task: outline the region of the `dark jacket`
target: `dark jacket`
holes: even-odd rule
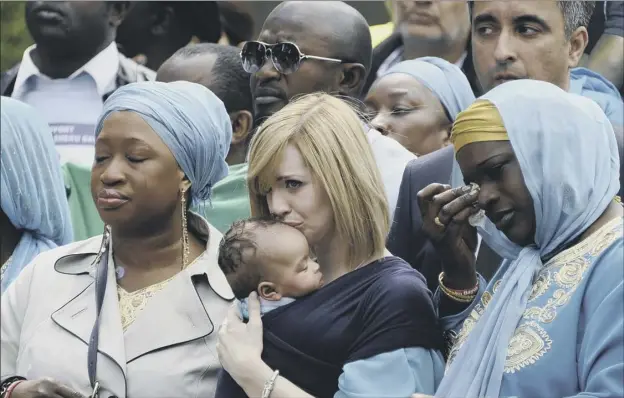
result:
[[[395,50],[403,45],[403,40],[399,33],[395,32],[373,49],[372,64],[363,93],[366,95],[377,77],[378,70],[383,63]],[[472,58],[470,40],[467,45],[467,55],[461,68],[467,78],[476,97],[480,95],[481,91],[474,69]]]
[[[120,53],[119,56],[120,62],[116,80],[116,88],[120,87],[133,82],[151,81],[155,80],[156,73],[150,69],[140,65],[132,60],[127,58]],[[21,63],[19,63],[1,74],[0,79],[0,95],[5,96],[11,96]],[[113,92],[105,94],[103,100],[105,100]]]
[[[433,183],[450,184],[454,153],[453,146],[448,146],[439,150],[410,161],[406,167],[401,184],[393,222],[387,241],[387,248],[392,254],[405,260],[414,268],[422,273],[430,290],[434,292],[438,285],[438,276],[442,269],[442,261],[427,235],[422,228],[422,219],[417,199],[417,193],[427,186]],[[482,241],[477,257],[477,270],[487,281],[491,278],[500,264],[501,258]]]

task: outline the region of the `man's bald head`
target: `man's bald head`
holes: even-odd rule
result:
[[[263,27],[268,26],[278,26],[282,23],[295,24],[303,31],[327,42],[329,48],[333,49],[336,56],[344,61],[360,63],[365,67],[367,74],[370,69],[372,57],[372,49],[370,29],[366,20],[356,9],[341,1],[287,1],[278,5],[268,16]]]
[[[359,97],[366,82],[366,77],[371,65],[372,51],[370,31],[367,21],[357,10],[343,2],[335,1],[289,1],[280,4],[270,13],[262,27],[258,40],[268,44],[288,42],[296,44],[302,53],[306,55],[342,60],[341,64],[308,58],[303,60],[298,70],[289,74],[281,74],[275,69],[270,60],[265,61],[261,69],[251,76],[251,88],[255,103],[255,111],[259,121],[276,112],[288,103],[293,97],[318,91],[350,97]]]

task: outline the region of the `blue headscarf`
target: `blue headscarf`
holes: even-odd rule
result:
[[[105,102],[103,111],[96,125],[96,137],[100,134],[105,120],[112,112],[129,111],[137,114],[149,125],[168,147],[182,170],[191,182],[191,197],[193,205],[210,199],[211,188],[228,174],[228,166],[225,160],[231,143],[232,131],[230,118],[221,100],[207,88],[199,84],[181,81],[168,83],[150,81],[129,84],[118,89]]]
[[[444,107],[452,121],[454,121],[458,113],[469,107],[475,100],[474,95],[469,82],[460,68],[453,64],[443,59],[435,57],[424,57],[401,62],[390,68],[384,76],[396,73],[401,73],[409,75],[413,77],[430,90],[440,101]]]
[[[22,231],[22,236],[12,255],[11,260],[3,276],[1,287],[2,293],[33,258],[42,252],[72,242],[71,218],[59,159],[49,126],[40,117],[32,107],[16,100],[2,96],[0,105],[1,123],[0,192],[2,210],[17,229]]]
[[[509,342],[526,308],[534,277],[543,266],[541,259],[573,241],[598,219],[613,200],[619,189],[619,174],[620,162],[613,129],[604,112],[592,100],[566,92],[552,84],[534,80],[519,80],[502,84],[480,98],[491,101],[500,114],[522,172],[524,181],[533,200],[536,220],[535,244],[524,248],[513,243],[487,219],[484,227],[478,229],[484,241],[506,260],[493,279],[501,279],[501,284],[447,372],[435,397],[499,397]]]

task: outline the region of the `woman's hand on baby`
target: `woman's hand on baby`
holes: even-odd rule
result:
[[[247,300],[248,304],[249,321],[245,324],[240,316],[240,308],[236,305],[232,305],[228,312],[227,316],[220,328],[217,345],[217,350],[220,361],[224,369],[236,380],[249,372],[253,372],[253,367],[256,359],[260,360],[263,347],[263,334],[259,300],[256,293],[252,292]]]
[[[432,241],[443,261],[443,269],[445,273],[445,281],[451,282],[453,288],[459,289],[472,288],[476,282],[475,260],[475,252],[478,242],[476,229],[470,225],[468,221],[469,217],[477,213],[478,209],[473,206],[478,196],[478,190],[470,191],[470,185],[453,189],[449,185],[437,184],[431,184],[418,192],[417,197],[423,221],[423,229]]]

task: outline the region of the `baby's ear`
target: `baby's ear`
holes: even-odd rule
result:
[[[261,282],[258,287],[258,293],[259,297],[269,301],[277,301],[282,298],[281,294],[277,290],[275,284],[271,282]]]

